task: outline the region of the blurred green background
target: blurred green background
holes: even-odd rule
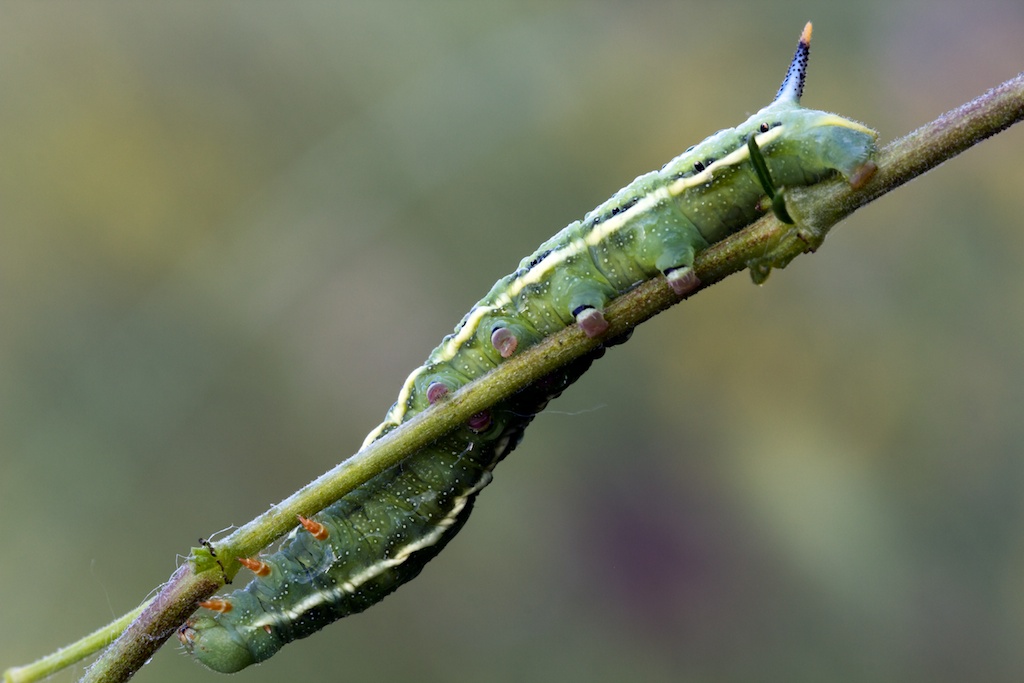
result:
[[[28,662],[129,610],[167,577],[197,538],[246,521],[354,451],[391,404],[404,378],[487,289],[543,240],[631,180],[720,128],[735,124],[772,99],[805,20],[816,22],[806,103],[868,122],[887,142],[1024,69],[1024,5],[1019,0],[628,3],[1,3],[0,13],[0,667]],[[758,288],[740,275],[645,325],[535,421],[522,447],[500,467],[466,529],[420,578],[373,609],[288,648],[239,681],[880,681],[1021,680],[1024,667],[1024,127],[995,138],[853,216],[814,257],[802,258]],[[172,642],[136,681],[226,681],[190,662]]]

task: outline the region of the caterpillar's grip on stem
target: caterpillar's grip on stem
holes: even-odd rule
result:
[[[807,70],[811,26],[808,22],[775,100],[738,126],[718,131],[657,170],[639,177],[600,206],[554,235],[520,263],[516,271],[498,281],[419,367],[410,374],[383,423],[367,436],[368,444],[525,349],[575,323],[590,337],[602,339],[609,327],[603,312],[608,302],[646,280],[665,275],[676,294],[683,297],[699,284],[693,269],[694,255],[758,219],[768,208],[789,219],[783,199],[785,189],[813,184],[837,173],[859,183],[875,149],[875,132],[854,121],[800,106]],[[303,518],[276,553],[242,562],[257,574],[245,588],[207,602],[208,611],[192,618],[179,630],[179,640],[203,663],[216,671],[233,672],[270,657],[288,642],[307,636],[338,618],[364,610],[416,575],[464,525],[479,491],[491,481],[491,471],[518,443],[534,415],[578,378],[603,351],[601,347],[473,418],[467,424],[368,481],[310,519]],[[624,339],[604,340],[605,347]]]

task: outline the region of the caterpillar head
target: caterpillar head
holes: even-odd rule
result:
[[[178,629],[178,639],[187,651],[208,668],[221,673],[234,673],[254,663],[256,659],[238,632],[232,628],[226,628],[218,623],[214,617],[206,615],[194,616]]]

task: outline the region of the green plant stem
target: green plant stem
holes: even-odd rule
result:
[[[598,345],[573,325],[518,355],[454,394],[451,398],[419,414],[216,544],[216,559],[204,548],[193,548],[193,561],[185,563],[132,623],[83,676],[82,682],[126,682],[194,610],[197,602],[213,594],[238,571],[237,558],[255,554],[295,526],[296,514],[311,515],[413,452],[425,446],[480,412]],[[1024,118],[1024,72],[987,93],[884,147],[875,158],[879,169],[867,183],[856,189],[841,180],[788,191],[785,199],[801,229],[786,225],[770,215],[699,254],[694,268],[703,289],[747,267],[767,269],[784,266],[797,255],[815,249],[831,227],[850,213]],[[610,337],[619,335],[679,302],[662,277],[644,283],[610,304],[606,310]],[[94,634],[31,665],[5,671],[5,683],[30,683],[69,665],[112,641],[132,615],[128,615]]]
[[[135,609],[78,641],[32,663],[23,666],[10,668],[4,672],[4,683],[27,683],[45,678],[85,658],[113,642],[126,628],[153,601],[147,601]]]

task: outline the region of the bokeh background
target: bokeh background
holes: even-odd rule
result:
[[[242,3],[1,3],[0,28],[0,666],[26,663],[128,611],[167,577],[197,538],[246,521],[354,451],[394,399],[403,380],[479,297],[536,245],[632,179],[721,127],[736,124],[772,98],[806,19],[816,22],[806,104],[869,122],[887,142],[1024,69],[1024,5],[1019,0],[700,2],[665,3]],[[739,275],[646,324],[534,422],[522,447],[500,467],[466,529],[417,580],[365,614],[345,620],[238,677],[238,681],[902,681],[1021,680],[1024,664],[1024,132],[1006,132],[848,219],[816,255],[799,260],[758,288]],[[171,642],[139,676],[138,681],[224,681],[194,664]]]

